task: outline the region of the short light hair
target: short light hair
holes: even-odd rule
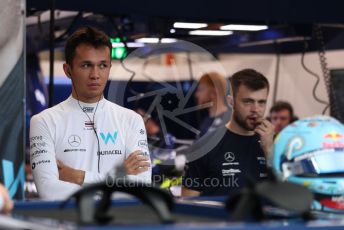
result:
[[[226,80],[224,76],[217,72],[209,72],[202,75],[199,81],[199,83],[203,83],[206,84],[211,87],[214,88],[219,97],[223,98],[226,96],[227,90],[227,84]]]

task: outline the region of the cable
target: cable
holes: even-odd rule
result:
[[[95,114],[97,110],[99,103],[100,99],[101,101],[101,95],[96,105],[95,112],[94,110],[93,116],[93,120],[91,121],[90,117],[89,116],[82,108],[80,104],[79,100],[77,100],[78,104],[81,109],[86,115],[88,118],[90,122],[92,122],[92,127],[93,130],[97,139],[97,144],[98,150],[97,148],[98,162],[98,173],[100,173],[100,143],[98,135],[96,130],[94,126],[95,123],[94,122]]]
[[[78,20],[79,19],[83,16],[83,12],[81,10],[72,20],[72,21],[65,31],[60,35],[54,39],[56,43],[57,42],[61,42],[64,39],[66,35],[70,34],[70,33],[72,29],[76,24]],[[43,24],[41,20],[41,14],[43,13],[41,13],[37,15],[37,23],[39,34],[43,35],[43,28],[42,24]]]
[[[275,73],[274,88],[272,100],[274,104],[276,102],[277,94],[279,79],[280,67],[281,57],[279,45],[275,40],[274,45],[274,46],[276,53],[276,66]]]
[[[58,42],[60,41],[67,35],[71,32],[71,30],[74,26],[78,20],[79,18],[83,16],[83,12],[81,10],[73,19],[72,21],[65,31],[66,32],[64,32],[59,36],[56,38],[54,39]]]
[[[136,74],[135,71],[133,71],[127,68],[124,64],[123,60],[121,59],[120,58],[120,63],[122,67],[123,68],[128,72],[131,74],[131,75],[128,81],[127,86],[130,92],[136,96],[141,94],[143,94],[139,92],[132,88],[131,84]]]
[[[330,72],[327,65],[327,64],[324,39],[323,34],[321,28],[321,26],[316,24],[313,29],[314,29],[316,39],[318,43],[318,53],[322,70],[327,92],[329,98],[329,102],[326,108],[324,109],[323,114],[326,112],[327,108],[331,107],[331,115],[342,121],[342,117],[340,112],[339,112],[337,96],[332,90],[332,86],[330,76]]]
[[[41,35],[42,34],[43,34],[42,24],[41,19],[41,14],[43,13],[41,13],[37,15],[37,23],[38,29]]]
[[[72,81],[72,87],[73,87],[77,97],[77,101],[79,106],[81,110],[81,111],[85,113],[89,120],[92,124],[92,128],[95,134],[97,141],[97,147],[98,165],[98,173],[100,173],[100,143],[98,135],[96,130],[94,126],[95,123],[94,122],[95,114],[97,110],[99,103],[102,97],[102,95],[101,94],[96,105],[95,112],[94,110],[93,117],[93,122],[87,113],[83,110],[81,105],[80,104],[78,94],[76,88],[75,88],[73,80]]]
[[[326,113],[326,108],[327,108],[329,103],[321,99],[316,95],[316,91],[318,86],[320,82],[320,78],[318,74],[317,74],[311,70],[306,66],[304,61],[305,57],[306,50],[308,49],[308,44],[306,40],[304,40],[304,49],[301,56],[301,64],[305,71],[311,75],[316,78],[316,82],[313,88],[312,93],[314,99],[318,102],[326,105],[324,110],[323,113],[323,115],[325,111]]]

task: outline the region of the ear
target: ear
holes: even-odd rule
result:
[[[66,63],[63,64],[63,69],[67,77],[71,79],[72,76],[71,75],[70,65]]]
[[[227,102],[232,108],[234,104],[234,99],[232,95],[228,95],[227,98]]]

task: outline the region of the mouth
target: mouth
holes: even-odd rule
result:
[[[101,85],[98,83],[93,83],[86,85],[90,88],[99,88]]]
[[[262,119],[260,117],[256,116],[249,116],[248,119],[249,122],[255,127],[259,126],[262,122]]]

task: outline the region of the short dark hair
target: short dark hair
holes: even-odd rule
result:
[[[292,107],[291,104],[285,101],[277,101],[270,109],[270,115],[273,112],[278,112],[282,110],[286,110],[285,109],[289,111],[291,119],[292,118],[294,117],[294,112]]]
[[[100,46],[105,46],[109,48],[110,50],[110,57],[111,59],[111,55],[112,45],[109,37],[102,31],[93,27],[86,26],[79,29],[74,32],[67,40],[67,41],[65,45],[65,59],[67,64],[71,65],[72,61],[75,56],[75,52],[77,47],[82,43],[91,45],[95,48],[102,47]]]
[[[235,96],[240,86],[240,85],[244,85],[250,89],[255,91],[266,88],[269,92],[269,83],[266,77],[262,74],[253,69],[244,69],[242,70],[237,72],[233,74],[231,78],[230,77],[231,88],[233,96]]]

